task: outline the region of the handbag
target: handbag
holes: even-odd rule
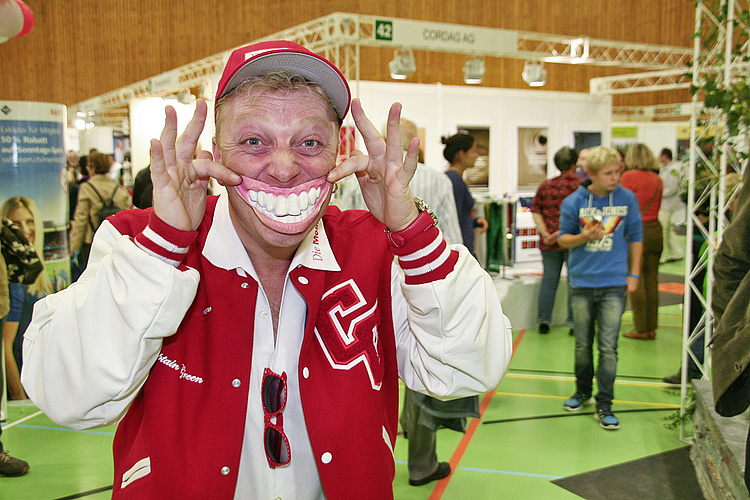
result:
[[[14,222],[2,216],[2,223],[0,226],[0,249],[6,264],[9,283],[17,283],[25,285],[33,284],[39,275],[44,270],[44,266],[36,251],[35,247],[28,241],[22,232]]]

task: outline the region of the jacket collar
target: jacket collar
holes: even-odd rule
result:
[[[212,222],[202,253],[213,265],[223,269],[234,270],[243,275],[249,275],[257,280],[258,278],[251,260],[232,223],[229,213],[228,195],[222,192],[217,201]],[[321,218],[317,224],[308,234],[298,248],[293,258],[289,270],[294,269],[300,265],[311,269],[327,271],[340,271],[340,267],[334,256]]]

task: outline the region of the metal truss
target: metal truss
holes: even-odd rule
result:
[[[690,49],[679,47],[660,46],[591,39],[585,36],[574,38],[528,32],[514,32],[517,36],[517,50],[510,53],[484,52],[470,51],[477,56],[508,57],[524,59],[543,60],[547,62],[649,69],[665,71],[684,72],[692,53]],[[294,41],[332,60],[353,85],[357,85],[360,76],[359,61],[359,50],[361,46],[394,46],[375,38],[374,31],[375,17],[337,12],[273,34],[256,41],[279,39]],[[93,123],[100,125],[118,121],[120,116],[127,115],[128,102],[134,98],[171,95],[201,85],[209,76],[220,74],[224,63],[233,49],[194,62],[166,73],[176,75],[175,84],[170,87],[162,87],[157,91],[150,90],[151,78],[143,80],[74,105],[69,108],[71,122],[77,111],[96,113],[91,117]],[[467,49],[433,49],[464,53]],[[632,83],[627,91],[634,92],[637,86]]]
[[[681,416],[685,417],[687,395],[688,359],[699,367],[703,379],[710,378],[711,368],[710,343],[715,324],[712,310],[714,258],[725,228],[728,224],[727,209],[736,195],[736,189],[728,190],[726,184],[727,174],[744,170],[739,155],[748,153],[748,144],[731,143],[726,117],[715,108],[704,108],[695,92],[690,123],[690,159],[688,172],[687,243],[683,321],[683,341],[681,395]],[[728,86],[738,78],[748,79],[748,66],[743,60],[750,52],[747,41],[737,48],[738,37],[735,28],[747,38],[748,26],[742,23],[739,13],[748,11],[748,0],[722,0],[719,5],[698,0],[696,7],[696,34],[714,30],[719,34],[712,43],[702,46],[701,37],[695,37],[692,84],[699,88],[705,83],[706,75],[718,76],[722,86]],[[694,258],[694,235],[700,233],[708,244],[705,256],[696,262]],[[690,307],[702,307],[704,312],[698,325],[691,329],[690,320]],[[696,209],[707,204],[710,210],[708,220],[701,220]],[[707,286],[692,281],[705,269]],[[726,9],[726,18],[721,20],[711,8]],[[680,437],[686,441],[683,417]],[[691,290],[700,302],[692,305]],[[699,361],[694,351],[702,352],[703,362]]]
[[[590,93],[597,95],[612,94],[619,94],[668,90],[684,88],[689,88],[691,84],[691,77],[688,73],[688,69],[686,65],[684,68],[652,72],[638,73],[605,77],[598,77],[590,79]]]
[[[568,38],[524,32],[518,32],[518,45],[519,53],[527,58],[540,58],[547,62],[557,62],[634,68],[653,69],[682,68],[687,67],[692,58],[692,49],[686,48],[632,43],[593,39],[583,36],[575,38]]]

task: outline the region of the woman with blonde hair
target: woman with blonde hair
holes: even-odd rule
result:
[[[30,321],[34,303],[46,295],[54,291],[51,281],[46,271],[42,271],[34,282],[29,285],[14,283],[9,283],[10,299],[10,311],[3,329],[3,341],[5,350],[6,375],[10,399],[26,399],[26,395],[20,381],[20,372],[22,365],[22,345],[23,335]],[[29,242],[33,244],[41,261],[44,263],[44,241],[43,222],[38,208],[35,202],[29,198],[21,196],[15,196],[5,201],[0,209],[0,214],[14,222],[19,228]]]
[[[659,164],[652,152],[645,144],[637,143],[630,146],[625,156],[625,164],[628,169],[621,177],[621,185],[634,192],[638,200],[643,228],[643,248],[641,273],[638,286],[630,296],[630,301],[635,329],[624,334],[625,337],[642,340],[654,340],[658,323],[659,294],[658,289],[658,271],[663,245],[662,227],[658,219],[663,187],[659,173]]]

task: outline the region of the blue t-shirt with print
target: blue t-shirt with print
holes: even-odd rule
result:
[[[587,223],[595,219],[601,221],[605,234],[601,240],[591,241],[570,249],[568,265],[571,286],[590,288],[597,288],[626,285],[628,271],[628,243],[643,241],[640,210],[637,199],[633,192],[618,185],[612,192],[600,197],[590,192],[587,187],[582,186],[564,200],[561,206],[560,234],[579,234]]]

